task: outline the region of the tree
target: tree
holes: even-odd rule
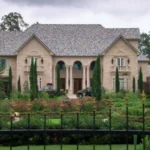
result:
[[[13,31],[17,31],[15,30],[19,31],[23,29],[28,27],[28,24],[24,22],[23,17],[21,16],[22,15],[16,12],[12,12],[7,15],[4,15],[1,20],[3,21],[0,23],[0,30]]]
[[[30,72],[29,79],[30,77],[30,87],[31,95],[30,96],[31,100],[34,100],[35,96],[34,95],[34,67],[33,58],[31,58]]]
[[[150,32],[149,34],[143,33],[140,35],[140,39],[139,48],[141,53],[145,55],[147,55],[147,56],[150,60]]]
[[[94,97],[95,97],[97,101],[101,100],[101,71],[100,60],[100,56],[98,56],[95,64],[93,73],[92,84],[92,93]]]
[[[97,102],[98,101],[101,100],[101,71],[100,60],[100,56],[98,56],[96,62],[96,72],[95,79],[96,77],[95,84],[95,90],[96,94],[95,92],[96,96],[95,94],[96,97]]]
[[[57,66],[57,94],[60,95],[60,67],[58,63]]]
[[[8,84],[8,95],[10,98],[10,95],[12,91],[12,71],[11,67],[9,67],[9,71]]]
[[[95,62],[94,70],[93,70],[92,83],[92,93],[93,97],[96,97],[96,95],[95,85],[96,81],[96,64]]]
[[[34,80],[35,88],[34,86],[35,90],[35,97],[38,97],[38,86],[37,82],[38,84],[37,75],[37,61],[35,59],[34,68]]]
[[[133,85],[132,86],[134,94],[136,89],[135,77],[133,77]]]
[[[118,66],[116,69],[115,81],[115,85],[116,89],[115,88],[117,94],[120,90],[120,86],[119,75]]]
[[[18,85],[18,92],[21,92],[21,83],[20,76],[19,74]]]
[[[141,94],[143,90],[143,75],[141,67],[140,67],[138,81],[138,87]]]

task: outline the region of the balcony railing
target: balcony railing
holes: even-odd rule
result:
[[[44,72],[44,66],[37,66],[37,72]],[[30,66],[25,66],[24,69],[25,72],[29,72],[30,70]]]
[[[130,66],[112,66],[111,69],[112,67],[111,71],[114,72],[116,71],[116,67],[118,67],[118,70],[122,72],[130,72]]]

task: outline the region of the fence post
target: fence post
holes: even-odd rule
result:
[[[79,135],[79,114],[81,109],[81,105],[80,100],[76,103],[77,107],[77,135]],[[77,140],[77,150],[79,150],[79,137]]]
[[[93,140],[94,138],[93,143],[93,150],[95,150],[95,117],[96,113],[95,115],[96,109],[96,105],[97,103],[95,99],[93,101]]]
[[[137,144],[137,135],[134,135],[134,150],[136,150]]]
[[[109,147],[110,145],[110,150],[112,149],[111,138],[112,134],[111,136],[111,125],[112,127],[111,123],[112,119],[111,113],[112,109],[112,99],[110,97],[109,106],[109,131],[110,135],[109,133],[110,137],[110,142]]]
[[[128,97],[127,94],[125,98],[126,102],[126,132],[127,130],[126,137],[126,147],[127,145],[126,149],[128,150]]]
[[[63,100],[60,105],[60,112],[61,124],[60,123],[61,127],[61,131],[60,129],[61,133],[61,137],[59,138],[61,138],[60,143],[60,150],[64,149],[63,148],[63,142],[62,144],[63,133],[62,131],[63,127],[63,113],[64,109],[63,109],[65,105],[64,106]]]
[[[144,90],[143,90],[141,95],[142,97],[142,109],[143,113],[142,111],[143,117],[143,150],[145,150],[145,134],[144,136],[145,128],[145,100],[146,96],[144,92]]]
[[[29,141],[30,135],[30,114],[32,103],[31,105],[30,99],[27,103],[28,113],[28,141],[27,150],[30,150],[30,139]]]

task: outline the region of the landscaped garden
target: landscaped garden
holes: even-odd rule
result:
[[[128,129],[137,130],[143,130],[143,108],[142,98],[140,94],[129,92],[122,91],[118,93],[102,93],[102,100],[97,102],[91,97],[85,97],[81,99],[74,100],[68,101],[62,101],[66,96],[59,96],[60,100],[53,98],[49,98],[47,93],[43,92],[40,97],[32,101],[29,100],[27,93],[19,95],[18,93],[14,93],[9,99],[4,99],[0,101],[0,112],[1,116],[0,121],[0,129],[10,129],[11,121],[12,117],[14,117],[12,123],[12,129],[28,129],[28,112],[30,115],[30,129],[44,129],[44,114],[46,114],[46,129],[60,129],[62,119],[62,128],[67,129],[76,129],[78,124],[78,129],[93,129],[93,108],[95,111],[95,129],[109,130],[110,126],[109,127],[110,111],[110,105],[111,107],[111,130],[126,130],[126,107],[128,104]],[[126,137],[123,135],[112,135],[110,140],[110,136],[106,134],[103,135],[95,134],[95,139],[91,134],[87,134],[79,135],[73,134],[71,135],[63,135],[62,142],[63,140],[63,144],[76,144],[77,141],[80,141],[79,144],[88,145],[92,145],[94,140],[95,144],[109,144],[109,140],[113,144],[126,144]],[[46,144],[59,144],[60,140],[59,135],[51,134],[50,136],[46,134],[46,140],[43,135],[33,134],[29,140],[31,145],[40,145],[46,142]],[[147,97],[144,102],[145,106],[145,130],[150,130],[150,119],[149,115],[150,111],[150,99]],[[13,145],[27,145],[27,135],[23,136],[19,134],[13,134]],[[0,135],[0,143],[4,145],[9,145],[10,140],[10,136],[6,134],[7,135]],[[14,112],[20,112],[19,120],[15,120],[15,116],[10,115]],[[133,135],[129,135],[128,140],[129,144],[133,144]],[[137,143],[141,143],[142,135],[138,135]],[[79,121],[77,124],[77,112],[79,112]],[[60,117],[63,113],[63,118]]]

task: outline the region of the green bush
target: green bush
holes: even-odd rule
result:
[[[46,92],[42,92],[38,93],[38,98],[41,99],[45,100],[49,100],[49,94]]]

